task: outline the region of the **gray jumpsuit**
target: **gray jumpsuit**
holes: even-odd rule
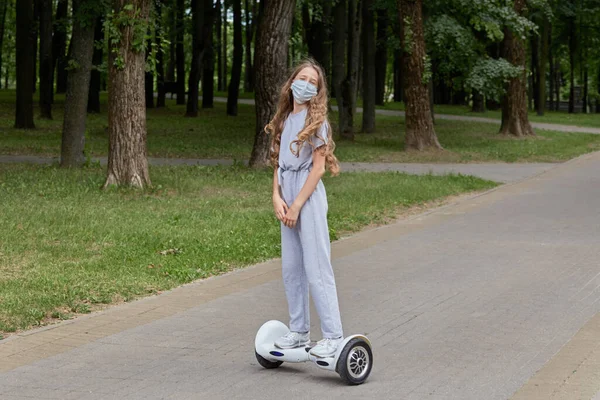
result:
[[[290,331],[308,332],[310,327],[309,312],[309,288],[321,322],[321,329],[324,338],[337,338],[343,336],[335,280],[330,258],[330,244],[327,220],[328,205],[324,185],[320,180],[317,187],[302,208],[295,228],[289,228],[281,223],[282,259],[282,273],[290,315]],[[312,167],[312,155],[313,147],[308,143],[304,143],[298,157],[291,152],[290,145],[304,126],[307,113],[306,109],[296,114],[290,114],[285,122],[281,138],[279,161],[278,178],[282,196],[288,207],[292,204],[304,185]],[[318,135],[324,140],[313,137],[311,139],[317,148],[328,140],[327,131],[329,125],[324,123]]]

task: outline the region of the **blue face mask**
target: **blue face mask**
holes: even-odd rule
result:
[[[301,80],[294,80],[291,86],[292,91],[294,99],[298,104],[303,104],[313,98],[317,93],[317,88],[311,83],[307,81]]]

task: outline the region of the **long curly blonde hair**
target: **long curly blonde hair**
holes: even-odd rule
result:
[[[314,151],[315,146],[314,141],[309,139],[319,137],[319,130],[323,124],[328,124],[327,135],[327,144],[319,147],[320,151],[324,152],[326,167],[333,177],[339,174],[339,162],[334,154],[335,146],[332,135],[332,130],[327,118],[328,106],[328,94],[327,85],[323,70],[315,60],[307,59],[296,66],[288,79],[281,88],[280,97],[275,115],[271,121],[264,128],[265,132],[270,135],[271,153],[271,165],[277,169],[280,150],[281,137],[285,120],[293,110],[294,102],[291,86],[296,77],[304,68],[311,67],[318,73],[317,94],[309,101],[305,126],[299,133],[297,139],[290,144],[290,149],[297,157],[302,146],[307,142],[312,146]]]

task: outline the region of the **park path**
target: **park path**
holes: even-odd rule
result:
[[[600,134],[600,128],[576,126],[572,125],[554,124],[549,123],[531,122],[532,126],[538,129],[565,132]],[[467,116],[443,114],[439,114],[435,113],[435,118],[447,120],[478,122],[495,124],[500,125],[500,120],[492,118]],[[376,109],[376,114],[405,117],[405,111]],[[238,101],[243,104],[255,105],[254,99],[239,99]],[[227,99],[222,97],[215,97],[214,100],[220,102],[227,102]],[[363,109],[358,106],[357,112],[362,113]],[[333,106],[332,108],[337,111],[337,106]]]
[[[366,333],[373,342],[375,365],[368,383],[357,387],[343,386],[336,375],[307,364],[285,365],[276,370],[263,370],[254,359],[253,342],[256,329],[269,318],[286,321],[287,309],[278,259],[221,276],[190,284],[165,293],[60,324],[18,334],[0,342],[0,397],[4,400],[31,399],[279,399],[350,398],[458,400],[591,399],[600,389],[599,369],[600,361],[600,207],[600,153],[592,153],[559,165],[532,178],[509,184],[482,194],[464,197],[448,205],[337,241],[331,246],[345,333]],[[317,319],[313,309],[312,337],[319,340]]]
[[[347,172],[356,172],[360,171],[373,172],[395,171],[413,174],[426,174],[443,175],[451,173],[476,176],[481,178],[504,183],[517,181],[537,174],[559,165],[551,163],[495,163],[467,164],[463,163],[447,164],[430,163],[426,164],[414,163],[376,163],[354,162],[341,162],[341,170]],[[226,159],[201,159],[179,158],[157,158],[149,157],[148,160],[151,165],[231,165],[234,161]],[[26,155],[0,155],[0,163],[20,163],[43,164],[58,163],[58,157],[45,157]],[[93,157],[92,161],[106,165],[107,157]]]

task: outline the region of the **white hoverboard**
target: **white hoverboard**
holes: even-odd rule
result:
[[[288,327],[280,321],[272,320],[263,324],[257,333],[255,340],[255,355],[260,365],[267,369],[277,368],[284,362],[297,363],[311,361],[323,369],[337,372],[348,385],[360,385],[369,377],[373,363],[373,358],[370,340],[364,335],[353,335],[345,338],[338,348],[336,354],[332,357],[326,357],[322,358],[314,356],[309,353],[312,345],[289,349],[280,349],[274,345],[275,340],[289,332]]]

